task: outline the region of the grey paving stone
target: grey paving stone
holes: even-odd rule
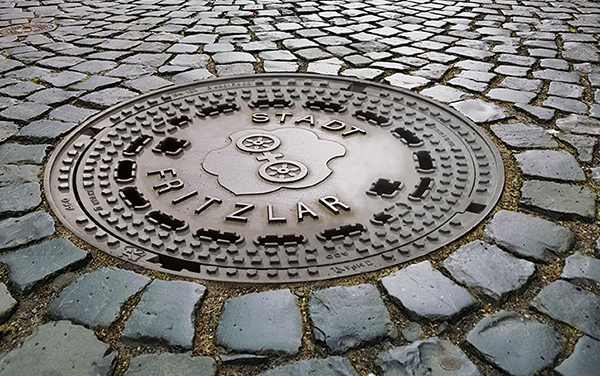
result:
[[[569,70],[569,64],[565,60],[559,59],[554,59],[548,58],[550,59],[542,59],[540,62],[540,67],[545,68],[547,68],[559,70]]]
[[[15,69],[24,67],[24,64],[18,61],[9,59],[3,57],[1,58],[0,59],[0,73],[5,73],[7,72]]]
[[[159,77],[153,76],[143,76],[145,77],[138,78],[134,80],[126,81],[122,84],[127,87],[144,93],[168,86],[172,85],[173,83]]]
[[[67,123],[49,120],[37,120],[21,128],[17,135],[23,137],[39,139],[40,140],[55,139],[68,133],[78,125],[74,123]]]
[[[81,63],[86,60],[78,57],[70,56],[56,56],[50,58],[41,60],[37,62],[38,65],[49,68],[54,69],[63,69],[68,68]]]
[[[448,53],[454,54],[463,57],[471,59],[480,60],[484,61],[489,59],[495,55],[490,52],[482,50],[466,47],[451,47],[446,50],[447,54]]]
[[[280,61],[265,61],[263,64],[263,68],[265,72],[269,73],[280,72],[295,72],[300,68],[296,62]]]
[[[554,370],[563,376],[593,376],[597,375],[600,368],[600,357],[597,356],[600,352],[600,341],[595,340],[587,336],[584,336],[579,339],[572,354],[557,367]]]
[[[475,122],[489,122],[504,119],[510,116],[504,109],[491,103],[488,103],[478,99],[470,99],[464,101],[456,102],[450,105]]]
[[[79,376],[111,376],[115,363],[116,353],[105,355],[111,346],[98,340],[94,332],[81,326],[75,325],[67,321],[59,321],[45,324],[33,329],[33,334],[25,338],[21,346],[9,352],[0,358],[0,375],[7,376],[52,375]]]
[[[447,86],[441,85],[437,85],[430,88],[425,89],[420,92],[420,94],[427,96],[444,103],[450,103],[462,100],[469,99],[473,97],[473,95]]]
[[[274,369],[265,371],[259,374],[259,376],[304,376],[308,375],[331,376],[358,376],[358,374],[352,366],[347,358],[338,356],[331,356],[324,359],[312,359],[296,361],[283,366],[278,367]]]
[[[179,43],[174,45],[173,45],[166,50],[166,53],[179,54],[193,54],[197,52],[198,50],[198,46],[190,44],[187,44]]]
[[[471,60],[463,60],[453,65],[457,68],[463,69],[466,70],[472,70],[476,71],[487,72],[493,68],[494,64],[479,61]]]
[[[318,48],[308,48],[304,49],[296,50],[294,53],[301,58],[305,59],[309,61],[313,61],[322,59],[326,59],[332,57],[333,55]]]
[[[37,92],[27,97],[27,100],[33,102],[50,105],[57,105],[65,103],[71,101],[79,96],[83,93],[79,91],[68,91],[56,88],[49,88]]]
[[[581,98],[584,89],[582,86],[560,82],[551,82],[548,91],[548,95],[552,96],[556,96],[568,98],[572,98],[576,99]]]
[[[417,77],[400,73],[396,73],[392,75],[385,78],[385,80],[392,85],[400,87],[407,89],[412,89],[420,87],[425,86],[429,84],[430,80],[423,77]]]
[[[11,97],[16,98],[23,98],[30,94],[40,90],[44,88],[44,86],[40,85],[27,81],[23,82],[19,82],[15,84],[0,89],[0,94]]]
[[[425,317],[429,319],[443,321],[451,318],[463,310],[475,303],[475,299],[463,288],[457,285],[438,271],[434,269],[429,261],[425,261],[407,267],[381,279],[381,282],[388,294],[394,298],[413,315]]]
[[[51,70],[46,68],[32,67],[27,67],[18,70],[14,70],[5,74],[6,77],[12,77],[17,79],[26,80],[31,80],[45,75],[51,73]]]
[[[19,100],[18,100],[14,98],[4,97],[0,97],[0,110],[3,110],[9,107],[11,107],[19,103]],[[0,139],[3,137],[0,132]],[[0,79],[1,82],[4,79]],[[0,122],[1,123],[7,123],[5,122]],[[7,79],[10,80],[12,79]]]
[[[120,88],[108,88],[93,92],[81,97],[80,100],[84,102],[90,103],[95,105],[106,106],[111,106],[137,96],[138,94],[132,91],[126,89]]]
[[[205,68],[210,59],[208,55],[199,54],[191,55],[183,55],[181,54],[176,56],[171,60],[169,64],[179,66],[187,66],[195,68]]]
[[[4,187],[14,185],[19,185],[24,183],[33,182],[38,182],[38,177],[40,170],[40,166],[30,165],[0,165],[0,187]]]
[[[498,58],[498,63],[505,63],[518,65],[522,66],[531,67],[536,61],[536,59],[531,57],[517,55],[507,54],[501,54]]]
[[[372,63],[374,61],[373,60],[361,55],[351,55],[349,56],[344,56],[344,61],[355,67],[364,67]]]
[[[138,65],[142,65],[148,67],[158,67],[164,64],[171,56],[170,54],[152,53],[139,53],[128,57],[124,59],[121,63],[125,64]]]
[[[524,78],[512,77],[506,77],[500,84],[500,86],[505,88],[522,91],[537,92],[541,89],[542,81],[540,80],[532,80]]]
[[[220,77],[234,76],[241,75],[249,75],[255,73],[254,66],[249,63],[233,63],[235,64],[217,65],[216,67],[217,75]]]
[[[252,41],[254,42],[244,43],[240,45],[241,49],[246,52],[259,52],[271,50],[277,50],[277,43],[269,41]],[[292,49],[303,48],[298,46],[293,43],[299,43],[295,41],[304,41],[309,42],[311,41],[300,39],[291,39],[283,42],[286,48]],[[214,50],[214,47],[211,47],[211,50],[207,51],[208,44],[203,51],[206,52],[220,52],[233,51],[233,47],[223,51],[224,48],[219,48],[219,50]],[[305,43],[308,45],[305,47],[313,47],[318,45],[313,42],[309,43]],[[298,48],[292,48],[286,45],[286,43],[291,45]],[[221,43],[212,45],[213,46],[222,45]],[[232,44],[225,44],[228,45]]]
[[[241,353],[256,353],[260,354],[274,351],[294,354],[298,352],[301,343],[302,333],[302,320],[300,310],[297,304],[297,298],[289,291],[289,289],[269,291],[244,295],[226,300],[217,329],[216,338],[217,342],[229,350]]]
[[[174,84],[178,84],[190,82],[212,78],[216,77],[206,69],[195,69],[177,74],[172,77],[172,81]]]
[[[494,299],[498,300],[508,292],[521,288],[535,272],[535,265],[531,262],[519,259],[490,244],[478,240],[460,247],[457,251],[451,254],[443,263],[444,268],[449,271],[453,278],[479,294],[486,295]]]
[[[252,63],[256,62],[256,58],[252,54],[245,52],[221,52],[213,55],[212,58],[216,64],[221,64],[242,63]]]
[[[340,75],[350,77],[354,77],[365,80],[371,80],[382,75],[385,72],[382,70],[370,68],[356,68],[352,69],[345,69]]]
[[[483,237],[485,241],[494,242],[499,246],[519,256],[549,262],[555,259],[555,255],[562,255],[569,251],[574,243],[574,234],[568,229],[555,224],[552,222],[520,213],[504,210],[500,210],[494,216],[491,222],[486,226]]]
[[[151,75],[156,70],[152,67],[143,65],[135,64],[137,65],[127,64],[121,64],[116,68],[112,70],[105,73],[106,76],[118,77],[128,79],[134,79],[143,76],[147,75]]]
[[[543,150],[529,150],[515,155],[519,167],[525,175],[561,180],[572,181],[585,181],[585,175],[578,163],[573,155],[565,151]]]
[[[139,41],[133,41],[121,39],[121,40],[114,39],[112,40],[108,40],[96,46],[104,50],[129,50],[142,43]]]
[[[532,92],[523,91],[504,88],[495,88],[490,90],[486,96],[491,99],[495,100],[499,100],[507,102],[518,103],[522,103],[526,104],[531,102],[537,95],[536,93]]]
[[[21,217],[7,219],[0,222],[0,249],[6,249],[15,247],[26,244],[35,240],[38,240],[51,235],[54,233],[54,220],[49,214],[43,211],[37,211]]]
[[[531,124],[515,123],[517,124],[501,124],[491,125],[490,130],[505,143],[510,146],[516,148],[554,148],[558,146],[557,142],[552,137],[544,128]]]
[[[531,306],[541,312],[548,315],[556,320],[560,321],[572,326],[597,340],[600,339],[600,297],[594,293],[584,290],[580,287],[562,280],[558,280],[545,287],[532,301]]]
[[[80,249],[75,246],[65,238],[60,238],[48,241],[0,256],[0,261],[8,265],[9,269],[9,279],[13,283],[22,291],[27,291],[33,287],[36,283],[40,282],[73,265],[82,262],[88,256],[87,252]]]
[[[502,311],[484,318],[467,334],[467,341],[473,346],[488,360],[512,375],[527,376],[532,376],[542,369],[552,364],[554,360],[561,350],[561,341],[558,335],[551,327],[520,315],[515,312]]]
[[[520,77],[526,77],[530,69],[529,67],[524,67],[509,65],[501,65],[494,69],[494,72],[502,75]]]
[[[580,77],[578,73],[572,72],[566,72],[557,70],[549,69],[534,71],[533,74],[534,78],[546,80],[557,81],[572,83],[579,83]]]
[[[169,344],[187,349],[191,348],[194,335],[194,311],[204,295],[205,287],[196,283],[180,281],[168,281],[154,280],[143,294],[139,303],[126,323],[122,336],[129,339],[142,340],[149,338],[164,340]]]
[[[592,281],[600,284],[600,260],[590,257],[585,256],[579,252],[576,253],[568,257],[562,272],[561,278],[569,280],[575,280]]]
[[[437,80],[441,79],[450,68],[449,66],[443,64],[433,63],[424,66],[420,68],[420,69],[416,71],[411,73],[412,74],[418,76],[427,78]]]
[[[573,133],[586,134],[594,136],[600,136],[600,120],[591,117],[580,115],[575,114],[571,114],[565,118],[557,119],[556,123],[557,127],[563,131],[565,131]]]
[[[455,77],[467,79],[480,82],[488,83],[496,77],[497,75],[493,73],[471,70],[462,70],[459,74],[455,76]]]
[[[558,97],[554,96],[550,96],[544,101],[542,105],[546,107],[554,108],[559,110],[571,113],[583,114],[587,114],[588,108],[586,104],[580,101],[572,99]]]
[[[445,375],[462,376],[477,376],[481,375],[477,368],[461,350],[461,349],[453,345],[450,341],[436,337],[432,337],[421,341],[417,341],[405,346],[397,347],[391,349],[380,353],[377,359],[377,364],[384,370],[384,376],[409,375],[420,375],[441,376]]]
[[[562,55],[564,59],[580,62],[593,62],[597,63],[600,62],[600,58],[599,51],[593,44],[576,42],[568,42],[564,41]]]
[[[525,181],[521,189],[521,193],[520,204],[535,208],[559,217],[575,216],[585,220],[594,220],[596,213],[595,201],[596,197],[595,193],[587,187],[573,186],[559,183],[539,181]]]
[[[378,291],[375,286],[366,284],[349,287],[340,286],[318,291],[313,294],[309,303],[309,316],[313,325],[313,334],[316,340],[325,342],[330,349],[335,353],[343,352],[350,348],[381,338],[388,337],[394,338],[398,335],[396,329]]]
[[[184,354],[160,353],[162,354],[147,354],[137,356],[131,359],[129,367],[124,376],[168,376],[172,375],[183,376],[214,376],[216,373],[215,361],[209,357],[192,357],[190,353]]]
[[[6,118],[10,120],[14,120],[18,121],[27,122],[34,120],[43,116],[47,112],[51,109],[49,106],[41,104],[30,102],[23,102],[21,103],[7,108],[1,112],[0,111],[0,116]]]
[[[53,316],[73,320],[91,326],[108,326],[119,316],[121,307],[124,302],[143,288],[151,279],[133,272],[110,267],[106,267],[80,276],[70,285],[62,291],[49,307],[49,314]]]
[[[577,151],[577,157],[580,161],[585,162],[592,162],[593,152],[597,143],[596,139],[591,137],[569,134],[559,134],[555,136],[560,140],[569,144],[574,147]]]
[[[98,110],[93,110],[81,108],[70,105],[64,105],[55,109],[49,114],[49,118],[69,123],[77,123],[82,122],[93,115],[99,112]]]
[[[103,89],[108,87],[113,86],[122,81],[117,78],[101,76],[97,75],[93,75],[84,81],[78,84],[73,86],[73,89],[91,91]]]
[[[340,64],[327,62],[328,61],[318,61],[316,62],[312,62],[308,64],[307,71],[309,73],[314,73],[326,75],[332,75],[336,76],[339,72],[342,67],[341,62]]]
[[[115,68],[118,64],[116,62],[104,60],[88,60],[70,68],[75,71],[90,74],[97,74],[105,72]]]
[[[1,121],[0,122],[0,142],[2,142],[9,138],[15,134],[19,131],[19,127],[15,124],[11,122]]]
[[[53,73],[46,74],[40,77],[40,81],[46,82],[55,87],[61,88],[66,87],[73,84],[83,80],[88,77],[87,75],[79,72],[65,71]]]
[[[481,92],[485,91],[489,86],[487,83],[479,82],[470,79],[455,77],[448,81],[448,84],[464,88],[470,91]]]
[[[20,164],[24,163],[31,164],[41,164],[41,163],[45,157],[47,149],[50,145],[23,145],[12,143],[0,145],[0,165],[13,164]]]
[[[530,115],[537,119],[542,121],[546,121],[551,120],[554,116],[555,110],[548,109],[529,105],[520,103],[516,103],[514,106],[526,112]]]
[[[10,317],[14,311],[17,305],[17,301],[13,298],[4,283],[0,283],[0,323],[6,322]]]

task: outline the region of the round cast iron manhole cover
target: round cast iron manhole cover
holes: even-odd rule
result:
[[[300,74],[264,75],[196,82],[164,89],[117,105],[91,119],[66,138],[52,156],[45,174],[45,188],[51,206],[62,222],[85,241],[114,256],[148,268],[209,280],[259,282],[310,281],[352,275],[388,267],[428,254],[465,234],[492,210],[503,190],[504,172],[501,159],[491,140],[474,124],[456,112],[416,94],[393,87],[342,78]]]
[[[17,36],[37,34],[46,32],[54,30],[56,27],[56,25],[47,23],[29,23],[27,24],[20,24],[7,27],[0,29],[0,35],[7,36]]]

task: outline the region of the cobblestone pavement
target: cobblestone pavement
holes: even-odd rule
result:
[[[596,145],[600,134],[600,3],[588,1],[446,0],[387,1],[157,0],[3,0],[0,4],[0,27],[27,25],[33,32],[49,24],[56,28],[32,35],[0,37],[0,260],[3,264],[0,288],[1,350],[0,375],[62,374],[67,375],[479,375],[599,375],[600,365],[600,247],[596,202],[600,181],[600,153]],[[119,102],[165,86],[197,80],[264,72],[305,72],[353,77],[406,88],[450,105],[480,125],[494,139],[502,153],[507,171],[506,190],[495,212],[468,236],[416,263],[342,280],[280,286],[232,285],[176,278],[122,263],[78,241],[50,215],[40,178],[48,156],[62,136],[98,111]]]

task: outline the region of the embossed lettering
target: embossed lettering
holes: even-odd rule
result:
[[[268,222],[271,223],[278,223],[276,222],[282,223],[286,222],[286,218],[284,217],[275,217],[273,211],[273,207],[272,205],[268,205],[267,208],[268,218]]]
[[[352,135],[357,133],[365,135],[367,132],[364,130],[360,128],[353,126],[352,126],[350,131],[349,131],[342,133],[342,136],[345,137]]]
[[[175,205],[177,205],[185,201],[190,198],[195,197],[197,194],[198,196],[198,191],[193,191],[184,195],[173,200],[172,199],[172,204]]]
[[[332,120],[327,123],[322,125],[321,128],[331,131],[340,131],[345,129],[346,128],[346,124],[345,123],[338,120]]]
[[[248,218],[246,217],[240,216],[254,209],[254,204],[239,203],[235,203],[235,207],[240,208],[240,209],[232,213],[224,218],[227,220],[236,221],[247,222]]]
[[[274,114],[278,117],[281,117],[279,121],[279,123],[284,123],[286,121],[286,117],[288,116],[292,116],[294,114],[290,113],[278,113]]]
[[[314,219],[318,219],[318,215],[308,207],[308,206],[301,202],[297,202],[297,209],[298,221],[303,221],[305,215],[307,215]]]
[[[252,116],[252,121],[255,123],[266,123],[270,121],[268,114],[264,113],[254,113]]]
[[[157,190],[159,195],[160,195],[164,194],[173,190],[177,190],[182,189],[185,185],[183,181],[179,179],[178,179],[163,183],[153,186],[153,190]]]
[[[221,204],[222,202],[222,200],[220,199],[208,196],[205,197],[206,202],[201,206],[196,209],[195,212],[196,214],[200,214],[201,213],[213,204]]]
[[[296,120],[295,123],[297,124],[305,122],[309,123],[310,126],[314,126],[314,118],[312,115],[308,115],[304,117]]]
[[[170,173],[172,177],[176,177],[177,175],[177,173],[175,169],[173,168],[168,168],[170,169],[159,170],[149,171],[147,172],[147,176],[159,175],[161,179],[164,179],[166,177],[166,173]]]
[[[335,214],[339,214],[340,212],[338,209],[338,207],[344,210],[345,211],[349,211],[350,207],[342,202],[337,198],[334,196],[328,196],[319,199],[319,202]]]
[[[134,262],[145,256],[146,254],[143,250],[133,247],[126,247],[122,254],[122,257],[125,257],[129,260]]]

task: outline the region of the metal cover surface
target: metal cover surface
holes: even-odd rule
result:
[[[267,74],[205,81],[171,87],[121,103],[92,118],[65,139],[50,158],[45,177],[45,190],[50,204],[62,222],[85,241],[114,256],[152,269],[210,280],[260,282],[308,281],[352,275],[392,266],[426,254],[462,236],[487,215],[499,198],[505,181],[501,157],[490,139],[473,123],[456,112],[419,95],[397,88],[350,79],[301,74]]]
[[[56,25],[47,23],[29,23],[27,24],[20,24],[7,27],[0,29],[0,35],[7,36],[20,36],[36,34],[42,33],[54,30],[56,27]]]

